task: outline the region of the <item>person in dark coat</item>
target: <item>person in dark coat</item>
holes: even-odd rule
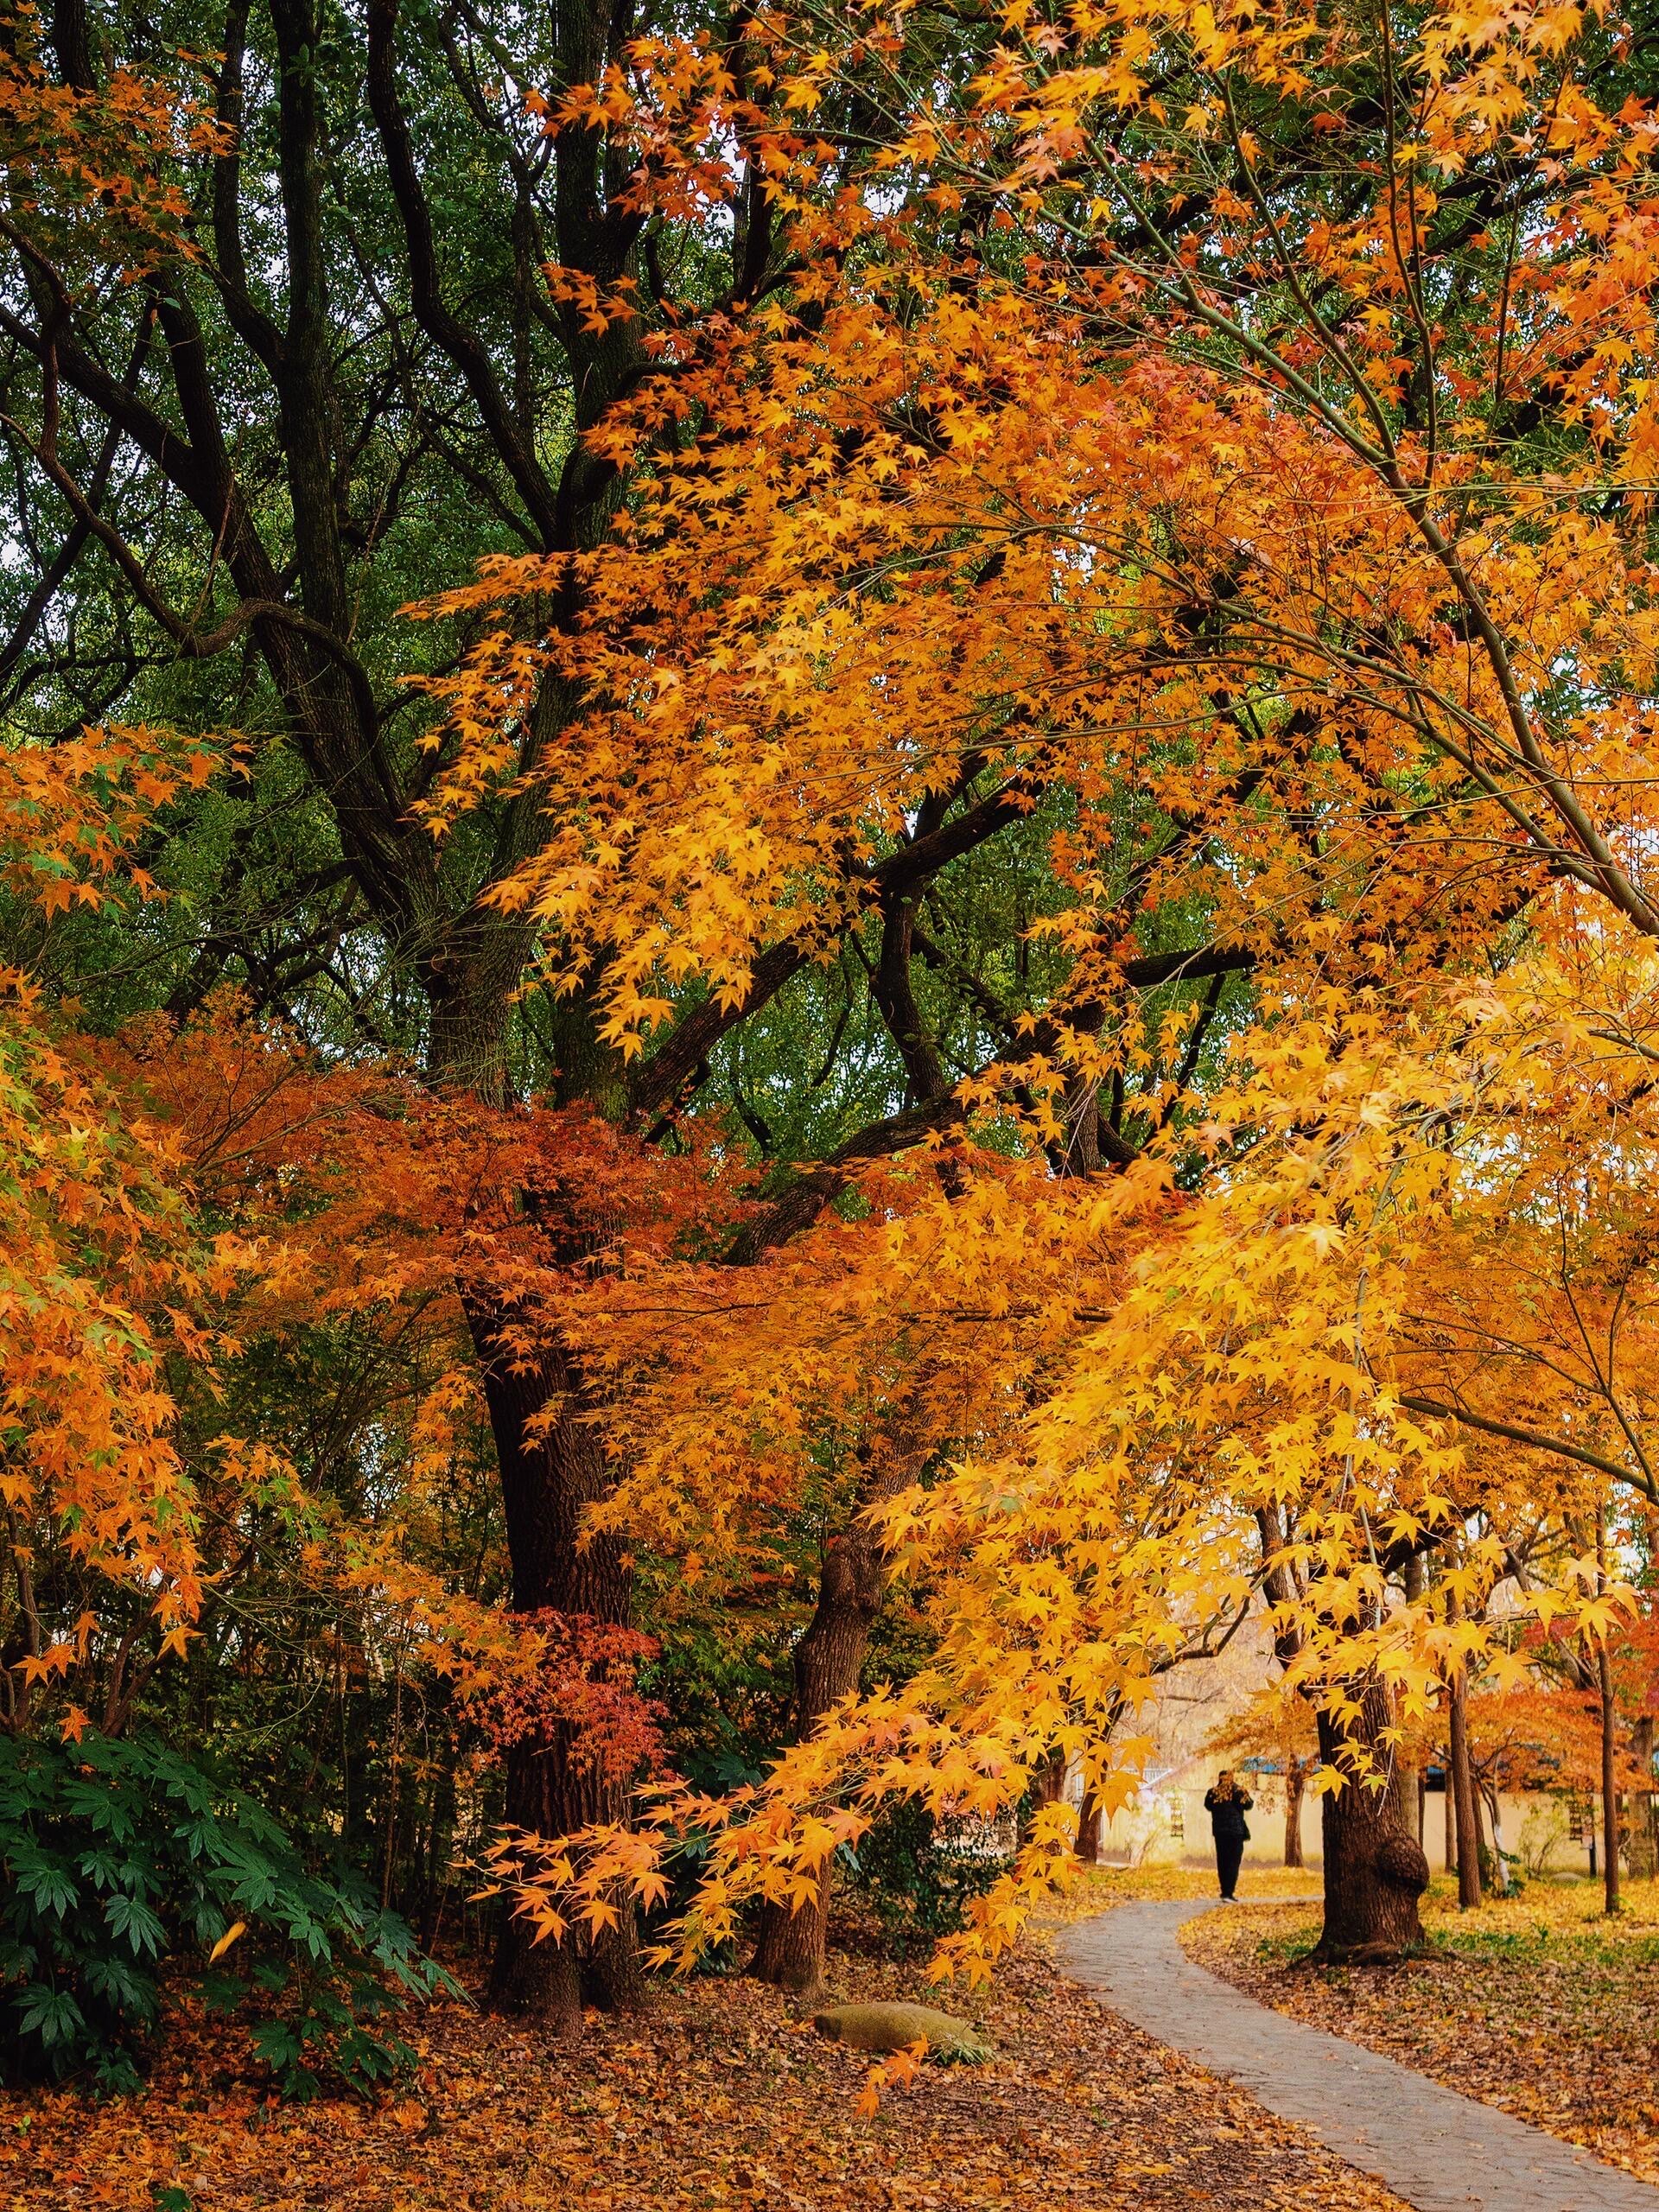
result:
[[[1224,1770],[1203,1802],[1211,1818],[1221,1897],[1232,1903],[1245,1843],[1250,1835],[1245,1815],[1254,1804],[1251,1797],[1240,1789],[1231,1770]]]

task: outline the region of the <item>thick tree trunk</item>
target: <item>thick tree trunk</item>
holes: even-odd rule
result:
[[[795,1651],[797,1726],[804,1738],[836,1703],[856,1690],[871,1630],[881,1605],[885,1574],[876,1532],[857,1519],[831,1546],[824,1560],[817,1607]],[[831,1869],[825,1865],[814,1896],[794,1907],[769,1904],[763,1908],[752,1972],[760,1980],[798,1993],[810,1993],[823,1978]]]
[[[1301,1868],[1304,1864],[1300,1825],[1307,1770],[1306,1763],[1293,1753],[1287,1759],[1286,1771],[1286,1805],[1284,1845],[1284,1864],[1288,1868]]]
[[[1478,1855],[1480,1830],[1468,1740],[1466,1709],[1466,1669],[1459,1665],[1449,1692],[1449,1747],[1448,1789],[1455,1802],[1458,1844],[1459,1900],[1461,1910],[1480,1905],[1482,1891]]]
[[[1397,1773],[1382,1789],[1370,1788],[1351,1776],[1340,1789],[1326,1793],[1322,1801],[1325,1898],[1324,1928],[1315,1955],[1322,1960],[1376,1964],[1395,1960],[1423,1940],[1417,1901],[1428,1882],[1427,1861],[1402,1821]],[[1324,1712],[1317,1715],[1322,1759],[1340,1772],[1351,1772],[1344,1750],[1360,1750],[1379,1767],[1387,1767],[1388,1752],[1379,1748],[1390,1716],[1387,1688],[1373,1683],[1359,1698],[1359,1713],[1347,1730]]]
[[[610,1492],[614,1475],[590,1417],[595,1403],[579,1367],[563,1345],[536,1329],[533,1359],[513,1337],[525,1315],[495,1296],[486,1281],[463,1289],[463,1302],[480,1365],[497,1457],[515,1612],[552,1611],[621,1626],[632,1623],[632,1579],[619,1538],[605,1534],[583,1541],[585,1512]],[[512,996],[531,942],[518,921],[477,911],[452,928],[424,976],[431,1013],[428,1065],[434,1084],[503,1104],[510,1094],[507,1058]],[[625,1906],[620,1928],[596,1939],[532,1942],[528,1923],[505,1910],[490,1978],[490,2001],[504,2009],[534,2013],[564,2037],[579,2035],[583,1999],[615,2009],[634,2005],[644,1993],[634,1915]],[[509,1752],[504,1777],[505,1823],[544,1836],[559,1836],[626,1813],[626,1785],[591,1771],[575,1756],[575,1732],[563,1726]],[[595,1097],[603,1104],[613,1067],[598,1048],[590,1013],[579,1001],[562,1009],[560,1098]],[[571,1224],[567,1259],[580,1260],[593,1236]],[[553,711],[538,698],[537,715]]]
[[[592,1424],[584,1416],[590,1408],[581,1374],[562,1346],[548,1345],[528,1370],[515,1373],[513,1348],[503,1338],[512,1317],[473,1297],[467,1315],[480,1360],[499,1467],[515,1612],[555,1611],[622,1625],[631,1619],[632,1580],[620,1539],[606,1533],[581,1543],[584,1510],[608,1493],[613,1473]],[[537,2012],[563,2033],[578,2031],[582,1997],[616,2008],[637,2003],[643,1986],[632,1917],[578,1955],[574,1938],[532,1944],[526,1923],[508,1913],[504,1918],[490,1984],[492,2000],[507,2009]],[[620,1782],[589,1770],[574,1758],[575,1735],[562,1726],[543,1738],[516,1748],[507,1762],[505,1812],[507,1824],[552,1837],[622,1815],[626,1792]],[[534,1438],[527,1427],[551,1405],[558,1410]]]

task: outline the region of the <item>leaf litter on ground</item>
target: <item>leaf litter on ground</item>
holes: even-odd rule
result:
[[[986,1993],[948,1996],[991,2039],[998,2057],[972,2069],[926,2064],[911,2086],[889,2086],[874,2118],[857,2111],[868,2057],[826,2041],[777,1993],[739,1978],[707,1977],[660,1989],[639,2016],[590,2018],[579,2050],[562,2050],[524,2022],[507,2023],[450,2003],[430,2009],[411,2036],[421,2056],[418,2075],[378,2102],[273,2105],[221,2024],[184,2015],[141,2094],[98,2104],[68,2089],[11,2094],[0,2125],[0,2208],[26,2212],[840,2212],[850,2206],[893,2212],[1404,2212],[1397,2199],[1238,2092],[1113,2018],[1058,1973],[1039,1932]],[[920,1968],[835,1953],[829,1986],[846,1999],[941,1996]],[[1061,1917],[1100,1909],[1147,1885],[1097,1876],[1065,1904]]]

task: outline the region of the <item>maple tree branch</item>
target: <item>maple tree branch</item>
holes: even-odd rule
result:
[[[1402,1394],[1396,1402],[1408,1410],[1429,1417],[1443,1419],[1549,1454],[1591,1467],[1636,1489],[1652,1503],[1659,1504],[1659,1483],[1585,1446],[1534,1430],[1478,1414],[1459,1404],[1446,1404],[1413,1395]]]
[[[1561,869],[1636,917],[1628,901],[1638,896],[1580,808],[1586,835],[1574,829],[1572,846],[1548,835],[1541,821],[1478,755],[1475,745],[1488,746],[1535,790],[1542,788],[1560,817],[1573,827],[1549,788],[1548,766],[1541,776],[1528,755],[1503,744],[1492,726],[1449,694],[1394,658],[1343,646],[1337,640],[1299,632],[1235,601],[1229,610],[1252,640],[1300,651],[1332,663],[1354,676],[1370,677],[1384,670],[1399,686],[1404,701],[1395,701],[1366,681],[1354,694],[1374,709],[1400,721],[1456,764],[1514,823],[1547,865]],[[1423,710],[1427,702],[1470,741],[1460,741]],[[1268,660],[1279,673],[1297,674],[1295,662]]]
[[[852,1184],[857,1168],[877,1160],[893,1157],[965,1121],[968,1110],[954,1091],[913,1106],[867,1127],[836,1149],[828,1159],[798,1173],[785,1191],[739,1231],[723,1255],[728,1265],[749,1265],[809,1226],[829,1205]]]
[[[883,900],[881,944],[871,982],[872,994],[902,1062],[917,1101],[927,1101],[942,1096],[950,1088],[934,1040],[925,1023],[915,997],[910,969],[913,955],[913,898],[906,893]]]
[[[1380,431],[1382,443],[1373,443],[1275,346],[1257,337],[1244,321],[1219,308],[1200,290],[1192,271],[1128,183],[1122,164],[1104,160],[1100,165],[1112,188],[1131,210],[1163,261],[1164,268],[1127,263],[1167,299],[1180,302],[1200,322],[1239,347],[1249,360],[1290,391],[1366,466],[1400,504],[1465,607],[1497,684],[1521,758],[1590,861],[1592,885],[1647,936],[1659,936],[1659,912],[1639,893],[1565,778],[1550,766],[1536,735],[1507,645],[1453,541],[1447,538],[1429,511],[1429,486],[1407,480],[1375,395],[1306,296],[1294,270],[1287,278],[1305,323],[1323,346],[1334,346],[1354,391]],[[1282,262],[1284,251],[1270,213],[1265,213]]]
[[[753,963],[748,987],[741,998],[724,1005],[717,997],[706,998],[681,1018],[657,1049],[634,1070],[628,1084],[630,1119],[636,1122],[650,1118],[676,1104],[720,1039],[770,1001],[784,986],[807,966],[813,956],[803,942],[791,937],[766,948]]]
[[[681,1017],[656,1049],[637,1066],[628,1083],[629,1121],[650,1120],[673,1105],[723,1036],[758,1011],[819,955],[815,948],[793,936],[766,948],[753,963],[748,987],[741,997],[726,1003],[708,998]],[[1015,779],[951,819],[907,842],[882,861],[848,870],[848,880],[858,897],[860,912],[883,899],[919,887],[944,868],[1030,811],[1030,785]]]
[[[855,1168],[869,1160],[893,1156],[965,1122],[969,1110],[955,1090],[866,1127],[823,1161],[802,1170],[792,1184],[734,1237],[726,1256],[732,1264],[748,1264],[810,1224],[819,1212],[851,1184]],[[1193,981],[1252,969],[1260,957],[1249,948],[1223,946],[1137,957],[1122,963],[1120,973],[1128,988],[1151,988],[1173,981]],[[1034,1024],[1020,1051],[990,1063],[979,1071],[981,1080],[996,1067],[1017,1068],[1021,1060],[1050,1056],[1059,1045],[1065,1027],[1090,1034],[1103,1025],[1110,1008],[1104,999],[1090,998],[1058,1015],[1044,1016]],[[1097,1131],[1100,1154],[1121,1169],[1140,1158],[1141,1151],[1102,1119]]]
[[[950,977],[979,1013],[988,1028],[1007,1043],[1015,1037],[1017,1027],[1014,1014],[988,985],[931,937],[919,925],[912,925],[912,941],[918,955],[937,973]]]
[[[1318,344],[1336,361],[1371,420],[1382,452],[1392,461],[1396,452],[1392,430],[1370,386],[1350,353],[1306,294],[1294,257],[1288,251],[1280,228],[1243,144],[1229,80],[1224,75],[1220,80],[1230,142],[1249,194],[1266,228],[1288,290]]]

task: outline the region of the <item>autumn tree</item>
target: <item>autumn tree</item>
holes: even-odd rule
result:
[[[639,1562],[734,1582],[817,1481],[836,1504],[787,1747],[753,1792],[714,1801],[665,1779],[629,1811],[620,1777],[575,1759],[564,1690],[508,1757],[523,1913],[502,1948],[499,1991],[578,2017],[575,1948],[526,1935],[606,1929],[588,1977],[627,1992],[626,1898],[659,1897],[669,1839],[708,1838],[707,1876],[669,1950],[821,1919],[829,1857],[895,1796],[947,1815],[1006,1812],[1071,1759],[1101,1803],[1130,1785],[1134,1711],[1173,1655],[1210,1649],[1255,1605],[1321,1741],[1330,1953],[1379,1956],[1414,1942],[1425,1865],[1401,1807],[1395,1742],[1490,1643],[1495,1590],[1605,1656],[1625,1599],[1614,1560],[1517,1577],[1516,1547],[1541,1512],[1568,1537],[1609,1481],[1644,1494],[1642,1335],[1620,1379],[1574,1371],[1548,1422],[1511,1419],[1445,1317],[1566,1224],[1586,1251],[1643,1182],[1652,1037],[1645,277],[1651,246],[1641,50],[1600,17],[1427,12],[1376,23],[1337,3],[1276,12],[948,17],[784,8],[733,33],[561,16],[552,47],[517,21],[344,18],[336,41],[288,8],[232,16],[201,116],[159,148],[177,211],[135,251],[84,200],[12,223],[10,434],[76,550],[40,604],[19,607],[36,737],[140,693],[200,728],[192,666],[238,653],[252,791],[190,946],[144,944],[178,1012],[226,972],[356,1052],[413,1046],[428,1093],[503,1112],[543,1083],[562,1110],[473,1223],[428,1198],[483,1383],[517,1612],[629,1630]],[[1071,1847],[1066,1809],[1041,1805],[1014,1871],[947,1955],[982,1971]],[[657,1160],[729,1154],[742,1129],[765,1172],[755,1196],[654,1233]],[[903,1683],[860,1682],[861,1624],[895,1586],[926,1594],[928,1659]],[[90,119],[114,82],[66,12],[28,94]],[[168,564],[137,556],[145,499],[165,504]],[[458,485],[459,528],[434,560],[423,521]],[[276,825],[294,812],[316,853],[292,869]],[[105,697],[83,639],[120,642]]]
[[[940,1127],[1002,1115],[1035,1160],[1066,1154],[1073,1100],[1104,1164],[1195,1192],[1166,1249],[1181,1255],[1178,1329],[1140,1291],[1098,1296],[1113,1334],[1063,1345],[1006,1477],[1064,1549],[1044,1486],[1065,1465],[1100,1500],[1131,1465],[1136,1500],[1224,1466],[1213,1563],[1265,1592],[1287,1662],[1316,1698],[1327,1766],[1332,1949],[1382,1951],[1414,1940],[1424,1863],[1381,1783],[1400,1705],[1457,1673],[1503,1564],[1507,1499],[1462,1452],[1457,1410],[1398,1380],[1406,1246],[1477,1221],[1494,1198],[1482,1147],[1532,1124],[1529,1058],[1574,1074],[1603,1116],[1644,1091],[1637,1065],[1654,915],[1643,885],[1648,656],[1642,498],[1608,499],[1644,450],[1642,337],[1602,344],[1599,319],[1640,260],[1646,118],[1618,44],[1594,24],[1422,16],[1384,41],[1340,10],[1216,25],[1174,10],[1128,35],[1115,22],[1002,25],[971,79],[906,109],[906,22],[874,40],[861,17],[777,16],[763,26],[793,110],[856,83],[882,112],[908,202],[826,215],[826,302],[795,323],[782,303],[758,327],[747,379],[676,376],[608,429],[630,458],[668,411],[701,404],[709,425],[642,488],[591,582],[598,743],[549,753],[539,771],[572,835],[543,847],[513,892],[596,962],[619,1042],[652,1034],[677,977],[699,974],[734,1009],[767,965],[823,942],[845,847],[892,835],[965,764],[994,763],[1014,805],[1059,787],[1079,810],[1052,854],[1065,893],[1046,927],[1070,962],[1050,1007],[940,1105]],[[1126,1119],[1141,1032],[1121,1025],[1124,986],[1178,917],[1198,924],[1163,975],[1252,977],[1250,1026],[1203,1102]],[[976,1557],[963,1488],[949,1481],[887,1508],[891,1540],[942,1574]],[[462,723],[572,650],[550,638],[532,668],[486,651],[449,693]],[[1478,1512],[1488,1532],[1427,1594],[1405,1590],[1410,1560]],[[1076,1440],[1109,1402],[1126,1459],[1089,1471]],[[1618,1593],[1579,1583],[1553,1594],[1605,1637]],[[675,605],[671,628],[627,622],[651,576]],[[765,481],[746,470],[746,422],[771,432]],[[648,764],[621,806],[607,781],[621,754]],[[966,1675],[939,1694],[993,1730]],[[1173,1010],[1166,1069],[1204,1013]],[[810,125],[779,149],[812,177]],[[708,849],[744,856],[711,876]]]
[[[628,18],[565,13],[544,31],[476,12],[440,25],[379,5],[342,19],[232,5],[213,62],[156,77],[155,46],[199,41],[200,24],[117,14],[95,38],[80,7],[23,18],[8,85],[14,144],[45,127],[86,141],[70,188],[21,200],[8,221],[6,414],[30,543],[57,549],[15,597],[5,667],[9,711],[36,738],[138,702],[188,728],[232,721],[249,736],[247,785],[175,826],[168,858],[190,915],[112,950],[108,936],[52,947],[53,982],[71,991],[86,981],[119,1012],[156,1001],[183,1018],[222,981],[350,1052],[414,1051],[432,1085],[495,1101],[534,1084],[651,1126],[705,1069],[722,1025],[689,1029],[631,1086],[581,997],[515,998],[541,925],[485,894],[537,848],[549,827],[534,800],[505,798],[440,847],[417,810],[442,762],[421,680],[452,664],[468,620],[429,633],[397,623],[397,607],[485,556],[528,552],[566,566],[536,617],[569,621],[581,598],[572,560],[604,532],[622,487],[615,467],[583,440],[653,360],[653,334],[724,328],[772,279],[778,223],[754,162],[724,175],[680,154],[706,104],[709,68],[692,65],[654,130],[550,127],[556,88],[600,84],[637,29]],[[518,1316],[478,1278],[467,1301],[499,1466],[517,1609],[625,1620],[631,1599],[620,1554],[574,1545],[577,1521],[609,1481],[581,1413],[585,1384],[550,1331],[524,1366]],[[580,690],[550,677],[514,742],[526,770],[573,711]],[[542,1826],[583,1815],[540,1797],[513,1808]],[[163,207],[164,221],[109,220],[110,198]],[[561,1257],[585,1265],[593,1224],[572,1217]],[[893,871],[893,896],[934,872],[926,850]],[[152,166],[130,179],[136,128]],[[505,1987],[531,1969],[504,1956]]]

